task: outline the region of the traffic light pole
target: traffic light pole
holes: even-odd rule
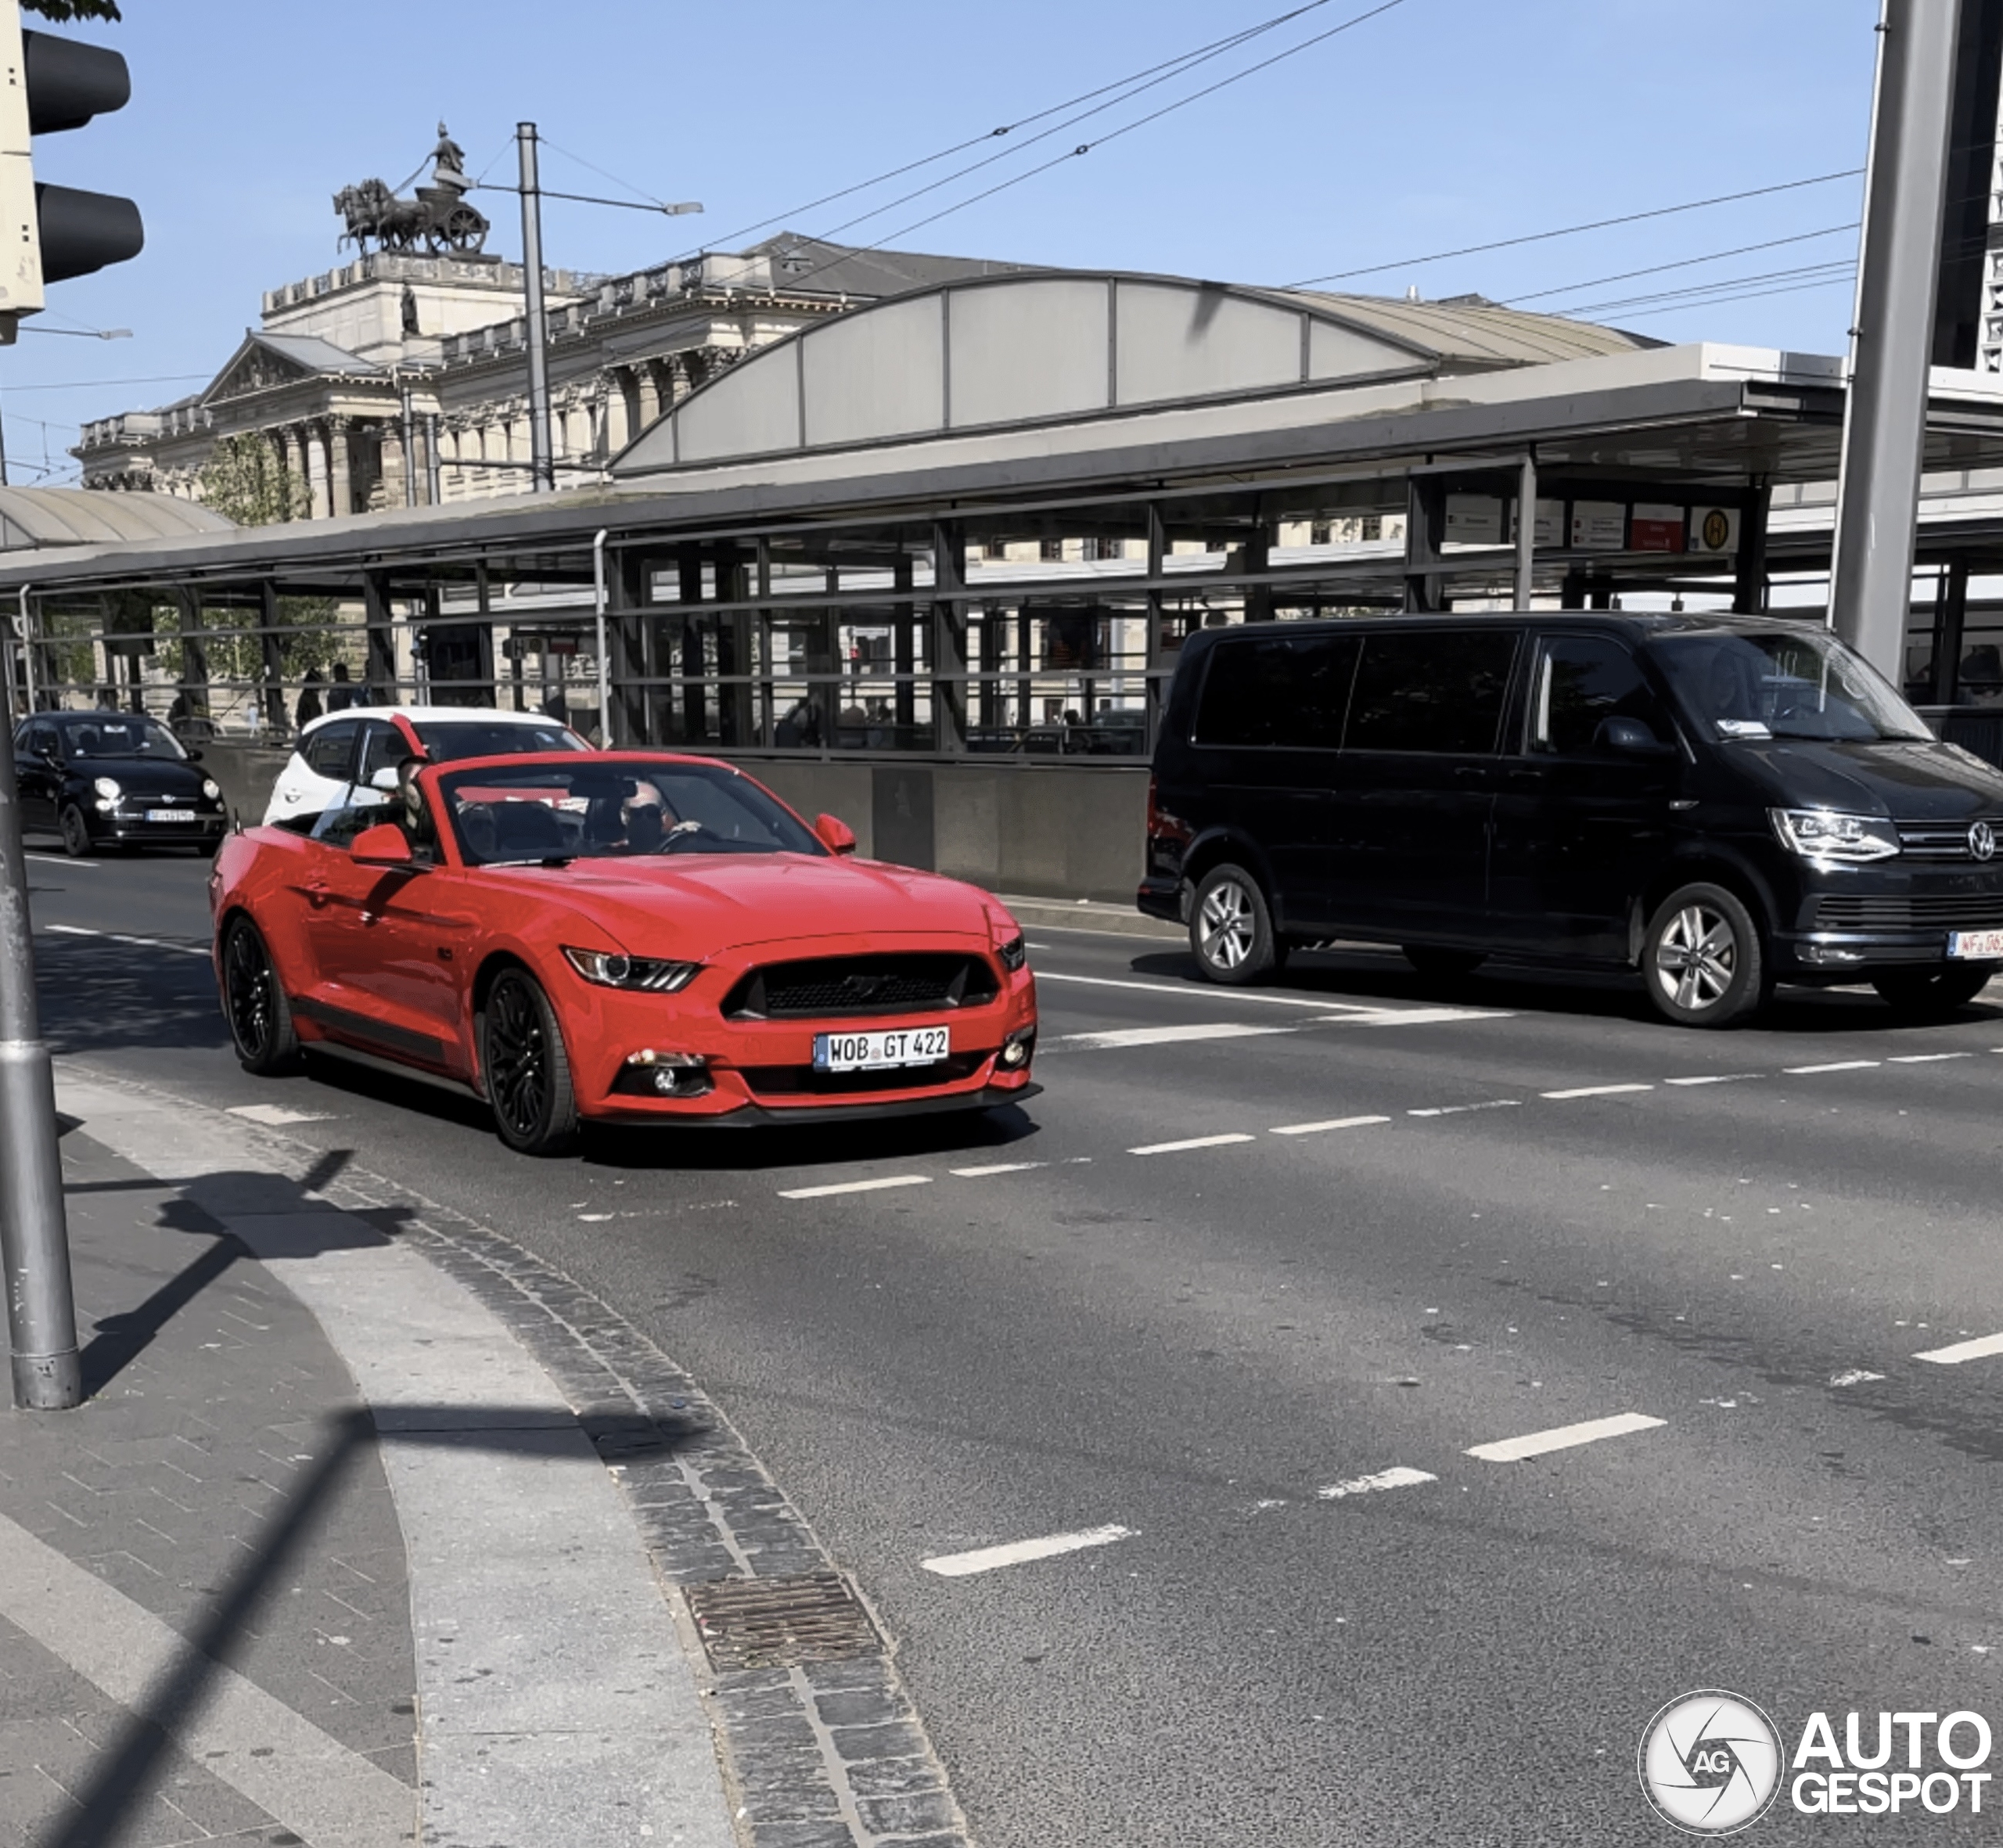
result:
[[[543,278],[536,124],[525,121],[518,124],[517,135],[525,280],[532,492],[549,492],[554,489],[554,470],[547,359],[547,318]]]
[[[78,1406],[82,1393],[50,1054],[40,1034],[20,806],[15,777],[0,771],[0,1268],[4,1267],[14,1403],[24,1410],[58,1410]]]

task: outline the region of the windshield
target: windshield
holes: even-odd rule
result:
[[[828,850],[803,824],[757,785],[725,768],[668,760],[610,760],[592,753],[574,768],[541,764],[514,769],[492,765],[443,775],[439,786],[463,857],[471,865],[694,854],[766,854],[786,852],[824,857]]]
[[[182,760],[187,754],[171,732],[156,721],[140,716],[95,714],[56,721],[64,757],[120,758],[151,757]]]
[[[1705,735],[1719,740],[1784,739],[1838,741],[1931,740],[1933,735],[1904,700],[1866,662],[1832,635],[1812,631],[1778,628],[1767,632],[1735,631],[1663,636],[1650,650]]]
[[[413,721],[414,728],[433,762],[446,762],[476,757],[587,750],[590,748],[570,729],[554,720],[543,724],[485,721]]]

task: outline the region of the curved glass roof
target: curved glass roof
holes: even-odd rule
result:
[[[195,502],[156,492],[0,487],[0,550],[9,551],[139,540],[236,530],[232,521]]]

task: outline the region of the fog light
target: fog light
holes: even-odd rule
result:
[[[1857,965],[1865,962],[1865,955],[1861,951],[1832,944],[1811,943],[1801,945],[1800,953],[1803,961],[1809,965],[1821,966]]]
[[[1007,1037],[998,1056],[998,1064],[1002,1069],[1012,1071],[1021,1070],[1028,1064],[1034,1051],[1036,1034],[1035,1028],[1016,1030]]]

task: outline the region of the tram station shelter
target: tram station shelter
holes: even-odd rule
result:
[[[1024,893],[1127,899],[1138,874],[1148,753],[1181,642],[1195,627],[1267,617],[1683,599],[1688,606],[1818,613],[1827,577],[1844,391],[1837,361],[1742,347],[1660,343],[1465,297],[1437,303],[1270,290],[1170,277],[1064,271],[956,279],[863,306],[761,348],[642,430],[596,484],[537,498],[0,551],[0,609],[19,617],[7,671],[14,702],[116,699],[198,729],[240,810],[256,818],[304,676],[335,658],[375,697],[546,709],[613,742],[698,750],[742,761],[804,811],[841,814],[869,853]],[[1921,560],[1907,661],[1886,664],[1915,696],[1980,728],[2003,717],[2003,605],[1979,593],[2003,568],[2003,378],[1937,369],[1930,380]]]

